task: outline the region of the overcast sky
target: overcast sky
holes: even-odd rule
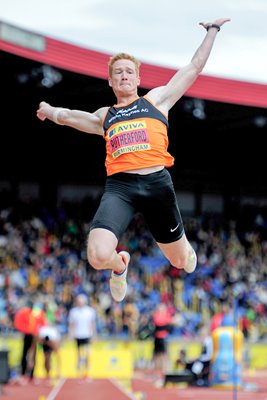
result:
[[[136,0],[132,1],[114,0],[0,0],[0,20],[11,23],[24,28],[81,46],[112,54],[117,52],[124,51],[132,54],[142,61],[163,66],[178,68],[189,62],[205,34],[204,28],[198,25],[199,22],[213,22],[216,18],[227,17],[231,18],[231,22],[226,23],[218,34],[212,53],[203,72],[205,74],[267,84],[267,0]]]

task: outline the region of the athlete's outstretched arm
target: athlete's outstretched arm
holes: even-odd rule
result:
[[[41,120],[49,119],[55,123],[68,126],[84,132],[96,134],[103,135],[102,121],[106,113],[107,107],[100,108],[96,112],[92,113],[87,112],[78,110],[71,110],[66,108],[56,107],[51,106],[49,103],[43,101],[39,104],[39,108],[37,111],[37,117]]]
[[[210,23],[199,22],[207,31],[207,32],[202,42],[194,54],[189,64],[179,69],[166,85],[164,86],[153,89],[147,94],[148,98],[158,107],[167,114],[171,107],[181,98],[194,82],[205,66],[210,54],[217,34],[221,29],[222,25],[231,20],[228,18],[222,18]]]

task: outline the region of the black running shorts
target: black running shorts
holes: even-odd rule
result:
[[[100,204],[91,224],[90,230],[97,228],[103,228],[112,231],[119,240],[138,211],[142,214],[149,229],[155,240],[160,243],[170,243],[180,239],[184,232],[184,228],[179,209],[171,176],[167,169],[166,169],[146,175],[127,173],[118,173],[107,177],[103,195]]]

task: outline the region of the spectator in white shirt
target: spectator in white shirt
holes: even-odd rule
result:
[[[93,338],[95,338],[97,333],[96,326],[96,312],[94,308],[88,305],[87,297],[83,294],[80,294],[76,297],[75,306],[70,310],[68,318],[69,332],[69,337],[76,341],[77,351],[77,369],[79,374],[86,378],[88,374],[89,362],[90,351]]]

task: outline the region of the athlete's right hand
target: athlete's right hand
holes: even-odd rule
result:
[[[47,118],[47,114],[48,110],[51,106],[47,103],[43,101],[39,104],[39,109],[37,111],[37,117],[42,121],[43,121]]]

